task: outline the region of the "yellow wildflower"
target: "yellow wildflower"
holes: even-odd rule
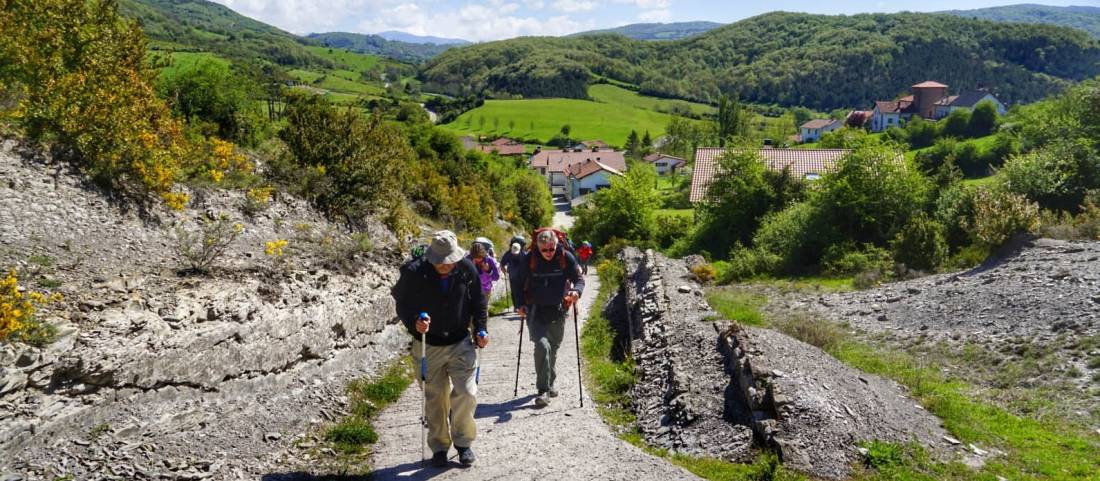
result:
[[[284,248],[288,245],[288,241],[283,239],[278,239],[273,241],[269,241],[265,243],[265,255],[273,257],[280,257],[284,255]]]

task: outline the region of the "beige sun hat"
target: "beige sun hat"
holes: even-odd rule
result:
[[[460,246],[456,235],[452,232],[448,230],[443,230],[435,233],[432,238],[431,243],[427,251],[426,256],[427,260],[432,264],[450,264],[458,262],[466,256],[466,251]]]

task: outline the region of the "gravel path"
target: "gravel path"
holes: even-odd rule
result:
[[[571,204],[566,198],[559,196],[553,199],[555,211],[553,217],[553,227],[560,229],[569,229],[573,226],[575,219],[571,213]]]
[[[482,354],[479,404],[476,415],[479,437],[473,447],[479,459],[473,468],[463,470],[457,463],[455,451],[451,450],[451,467],[442,469],[421,466],[420,429],[418,425],[422,399],[419,388],[414,386],[406,391],[401,400],[382,414],[377,422],[381,438],[372,460],[374,480],[548,480],[643,480],[698,479],[686,471],[620,440],[612,434],[596,412],[586,390],[584,408],[578,406],[576,354],[572,325],[568,327],[558,358],[560,396],[547,409],[534,409],[533,400],[535,378],[531,357],[532,347],[525,329],[520,382],[520,398],[513,397],[518,327],[516,317],[502,316],[490,319],[492,343]],[[597,277],[590,276],[586,279],[588,292],[579,304],[583,322],[599,287]]]

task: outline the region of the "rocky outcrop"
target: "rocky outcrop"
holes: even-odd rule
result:
[[[242,196],[227,192],[195,192],[194,211],[179,213],[137,207],[113,199],[57,164],[6,140],[0,149],[0,266],[20,267],[27,288],[59,291],[66,300],[40,313],[59,328],[58,340],[42,349],[16,344],[0,345],[0,478],[38,480],[72,475],[72,479],[257,479],[269,472],[284,472],[301,462],[321,426],[339,418],[346,408],[345,384],[347,380],[371,374],[405,349],[409,338],[394,320],[389,288],[396,279],[396,264],[401,260],[392,236],[380,226],[371,227],[373,249],[355,254],[340,270],[330,269],[331,253],[312,249],[301,240],[303,232],[340,233],[302,202],[282,197],[258,213],[247,215],[241,210]],[[171,225],[194,226],[196,212],[224,213],[243,225],[243,232],[210,275],[195,276],[181,271],[172,249]],[[291,238],[290,254],[278,263],[264,255],[264,241]]]
[[[920,443],[935,453],[947,448],[940,421],[917,405],[896,383],[849,368],[819,349],[772,330],[739,326],[720,319],[707,305],[684,263],[653,253],[627,249],[623,255],[627,268],[625,307],[640,328],[631,346],[638,376],[632,392],[641,430],[649,442],[680,451],[738,461],[750,458],[758,447],[777,451],[787,466],[824,479],[842,479],[850,475],[850,466],[861,459],[858,443],[874,440]]]

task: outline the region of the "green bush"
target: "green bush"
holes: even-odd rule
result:
[[[974,200],[975,216],[972,225],[972,233],[975,238],[986,246],[992,249],[998,248],[1018,233],[1034,232],[1039,226],[1039,206],[1022,195],[996,190],[981,189],[977,193]]]
[[[662,249],[668,249],[679,239],[684,237],[691,231],[692,225],[691,217],[679,215],[656,215],[656,226],[655,241],[658,247]]]
[[[928,272],[937,269],[944,261],[949,253],[943,226],[923,212],[913,216],[910,220],[890,243],[894,260],[909,268]]]
[[[762,252],[769,254],[779,260],[777,267],[780,271],[791,272],[799,270],[803,267],[817,264],[822,250],[828,244],[825,229],[821,222],[821,216],[815,207],[808,202],[799,202],[780,212],[771,214],[764,219],[754,238],[754,246]]]
[[[1009,191],[1023,195],[1032,200],[1038,202],[1041,207],[1069,211],[1075,211],[1082,205],[1089,190],[1100,187],[1100,155],[1090,147],[1088,139],[1056,141],[1038,150],[1024,154],[1011,157],[1000,171],[1003,175],[1004,185]]]
[[[209,58],[203,58],[196,62],[176,69],[163,71],[158,81],[158,92],[167,99],[174,110],[185,118],[196,118],[214,123],[220,137],[254,145],[263,120],[249,96],[248,83],[243,75],[234,75],[228,64]]]
[[[887,278],[893,271],[894,263],[888,250],[871,245],[865,245],[859,248],[849,242],[830,245],[825,251],[822,260],[823,272],[829,276],[845,276],[871,272],[880,274],[880,278]]]
[[[731,252],[729,261],[725,263],[725,267],[721,272],[719,282],[723,284],[764,276],[776,274],[782,260],[778,255],[765,251],[760,248],[749,249],[737,244]]]
[[[956,183],[941,191],[934,207],[934,219],[944,227],[945,240],[952,250],[957,250],[971,243],[970,227],[974,218],[974,201],[975,189],[960,183]]]

